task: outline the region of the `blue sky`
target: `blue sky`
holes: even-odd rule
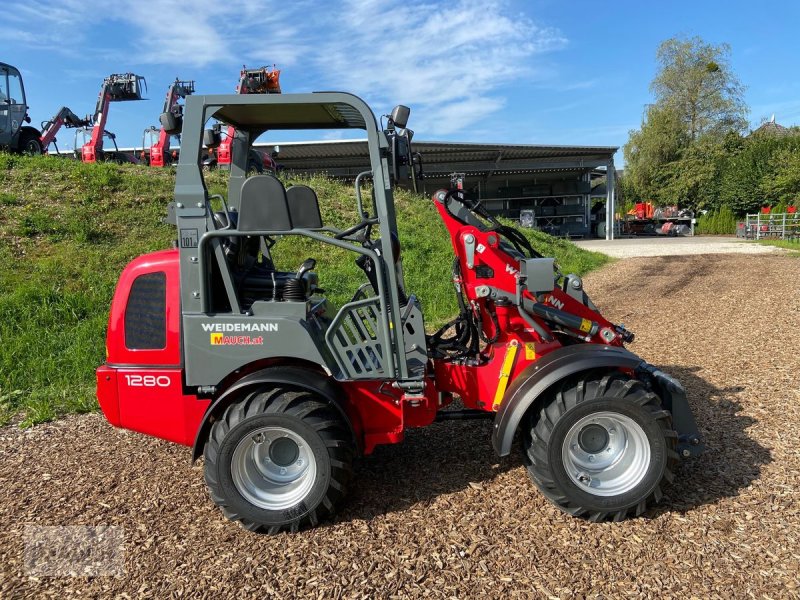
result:
[[[241,66],[279,65],[283,92],[341,89],[363,96],[379,115],[401,102],[412,107],[410,126],[422,140],[556,144],[623,145],[630,129],[639,126],[644,105],[651,100],[648,86],[655,72],[655,50],[659,42],[674,35],[699,35],[711,43],[729,42],[733,67],[745,85],[752,126],[774,114],[781,125],[800,124],[800,81],[798,77],[800,2],[679,1],[567,2],[560,0],[405,1],[349,0],[338,2],[231,0],[224,1],[68,0],[56,4],[39,0],[5,0],[0,35],[0,60],[16,65],[23,72],[33,121],[38,124],[65,104],[81,115],[92,112],[103,77],[111,73],[131,71],[147,77],[149,101],[114,104],[107,127],[116,133],[120,146],[140,146],[143,128],[157,123],[168,84],[176,77],[196,80],[198,93],[233,92]],[[60,148],[72,146],[72,133],[62,133]],[[269,141],[287,141],[285,133]]]

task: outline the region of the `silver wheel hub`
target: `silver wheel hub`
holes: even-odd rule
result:
[[[580,488],[594,495],[607,497],[623,494],[634,488],[644,479],[651,462],[650,444],[642,427],[628,416],[608,411],[591,414],[578,420],[567,432],[562,449],[562,461],[568,476]]]
[[[234,485],[238,491],[247,501],[260,508],[271,510],[282,510],[293,506],[302,500],[312,488],[316,477],[317,470],[312,451],[307,443],[301,436],[290,430],[282,427],[263,427],[251,432],[240,441],[234,450],[231,462],[231,474]]]

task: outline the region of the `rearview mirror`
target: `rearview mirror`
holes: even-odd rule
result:
[[[203,136],[203,144],[208,148],[215,148],[219,146],[221,142],[221,133],[219,129],[214,128],[210,129],[205,129]]]
[[[406,106],[402,105],[397,105],[392,111],[390,118],[394,125],[402,129],[406,128],[410,114],[410,108]]]
[[[165,112],[161,114],[159,119],[162,127],[168,135],[179,135],[182,129],[182,117],[178,117],[172,112]]]

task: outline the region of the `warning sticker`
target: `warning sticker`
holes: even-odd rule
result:
[[[525,343],[525,356],[526,360],[536,360],[536,352],[534,343]]]
[[[190,228],[181,228],[180,231],[180,244],[182,248],[197,248],[199,235],[198,234],[198,229]]]
[[[580,327],[580,330],[585,333],[589,333],[591,331],[592,327],[592,322],[586,319],[582,319]]]

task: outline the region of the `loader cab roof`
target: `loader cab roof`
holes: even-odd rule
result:
[[[359,129],[366,133],[374,187],[379,190],[379,204],[391,203],[390,193],[391,185],[387,156],[389,142],[386,135],[380,130],[376,117],[366,102],[357,96],[344,92],[315,92],[299,94],[251,94],[191,95],[186,98],[181,133],[181,151],[178,164],[175,192],[175,202],[195,205],[207,195],[202,169],[204,148],[213,148],[226,132],[207,130],[212,120],[231,126],[236,130],[228,186],[228,202],[238,207],[239,189],[247,173],[248,154],[234,148],[241,143],[248,147],[263,133],[270,130],[312,130]]]
[[[253,138],[267,130],[359,129],[364,130],[377,130],[377,125],[374,114],[363,100],[352,94],[341,92],[317,92],[305,94],[229,95],[189,96],[186,101],[188,110],[199,104],[204,105],[205,118],[212,118],[233,126],[237,129],[250,132]]]

